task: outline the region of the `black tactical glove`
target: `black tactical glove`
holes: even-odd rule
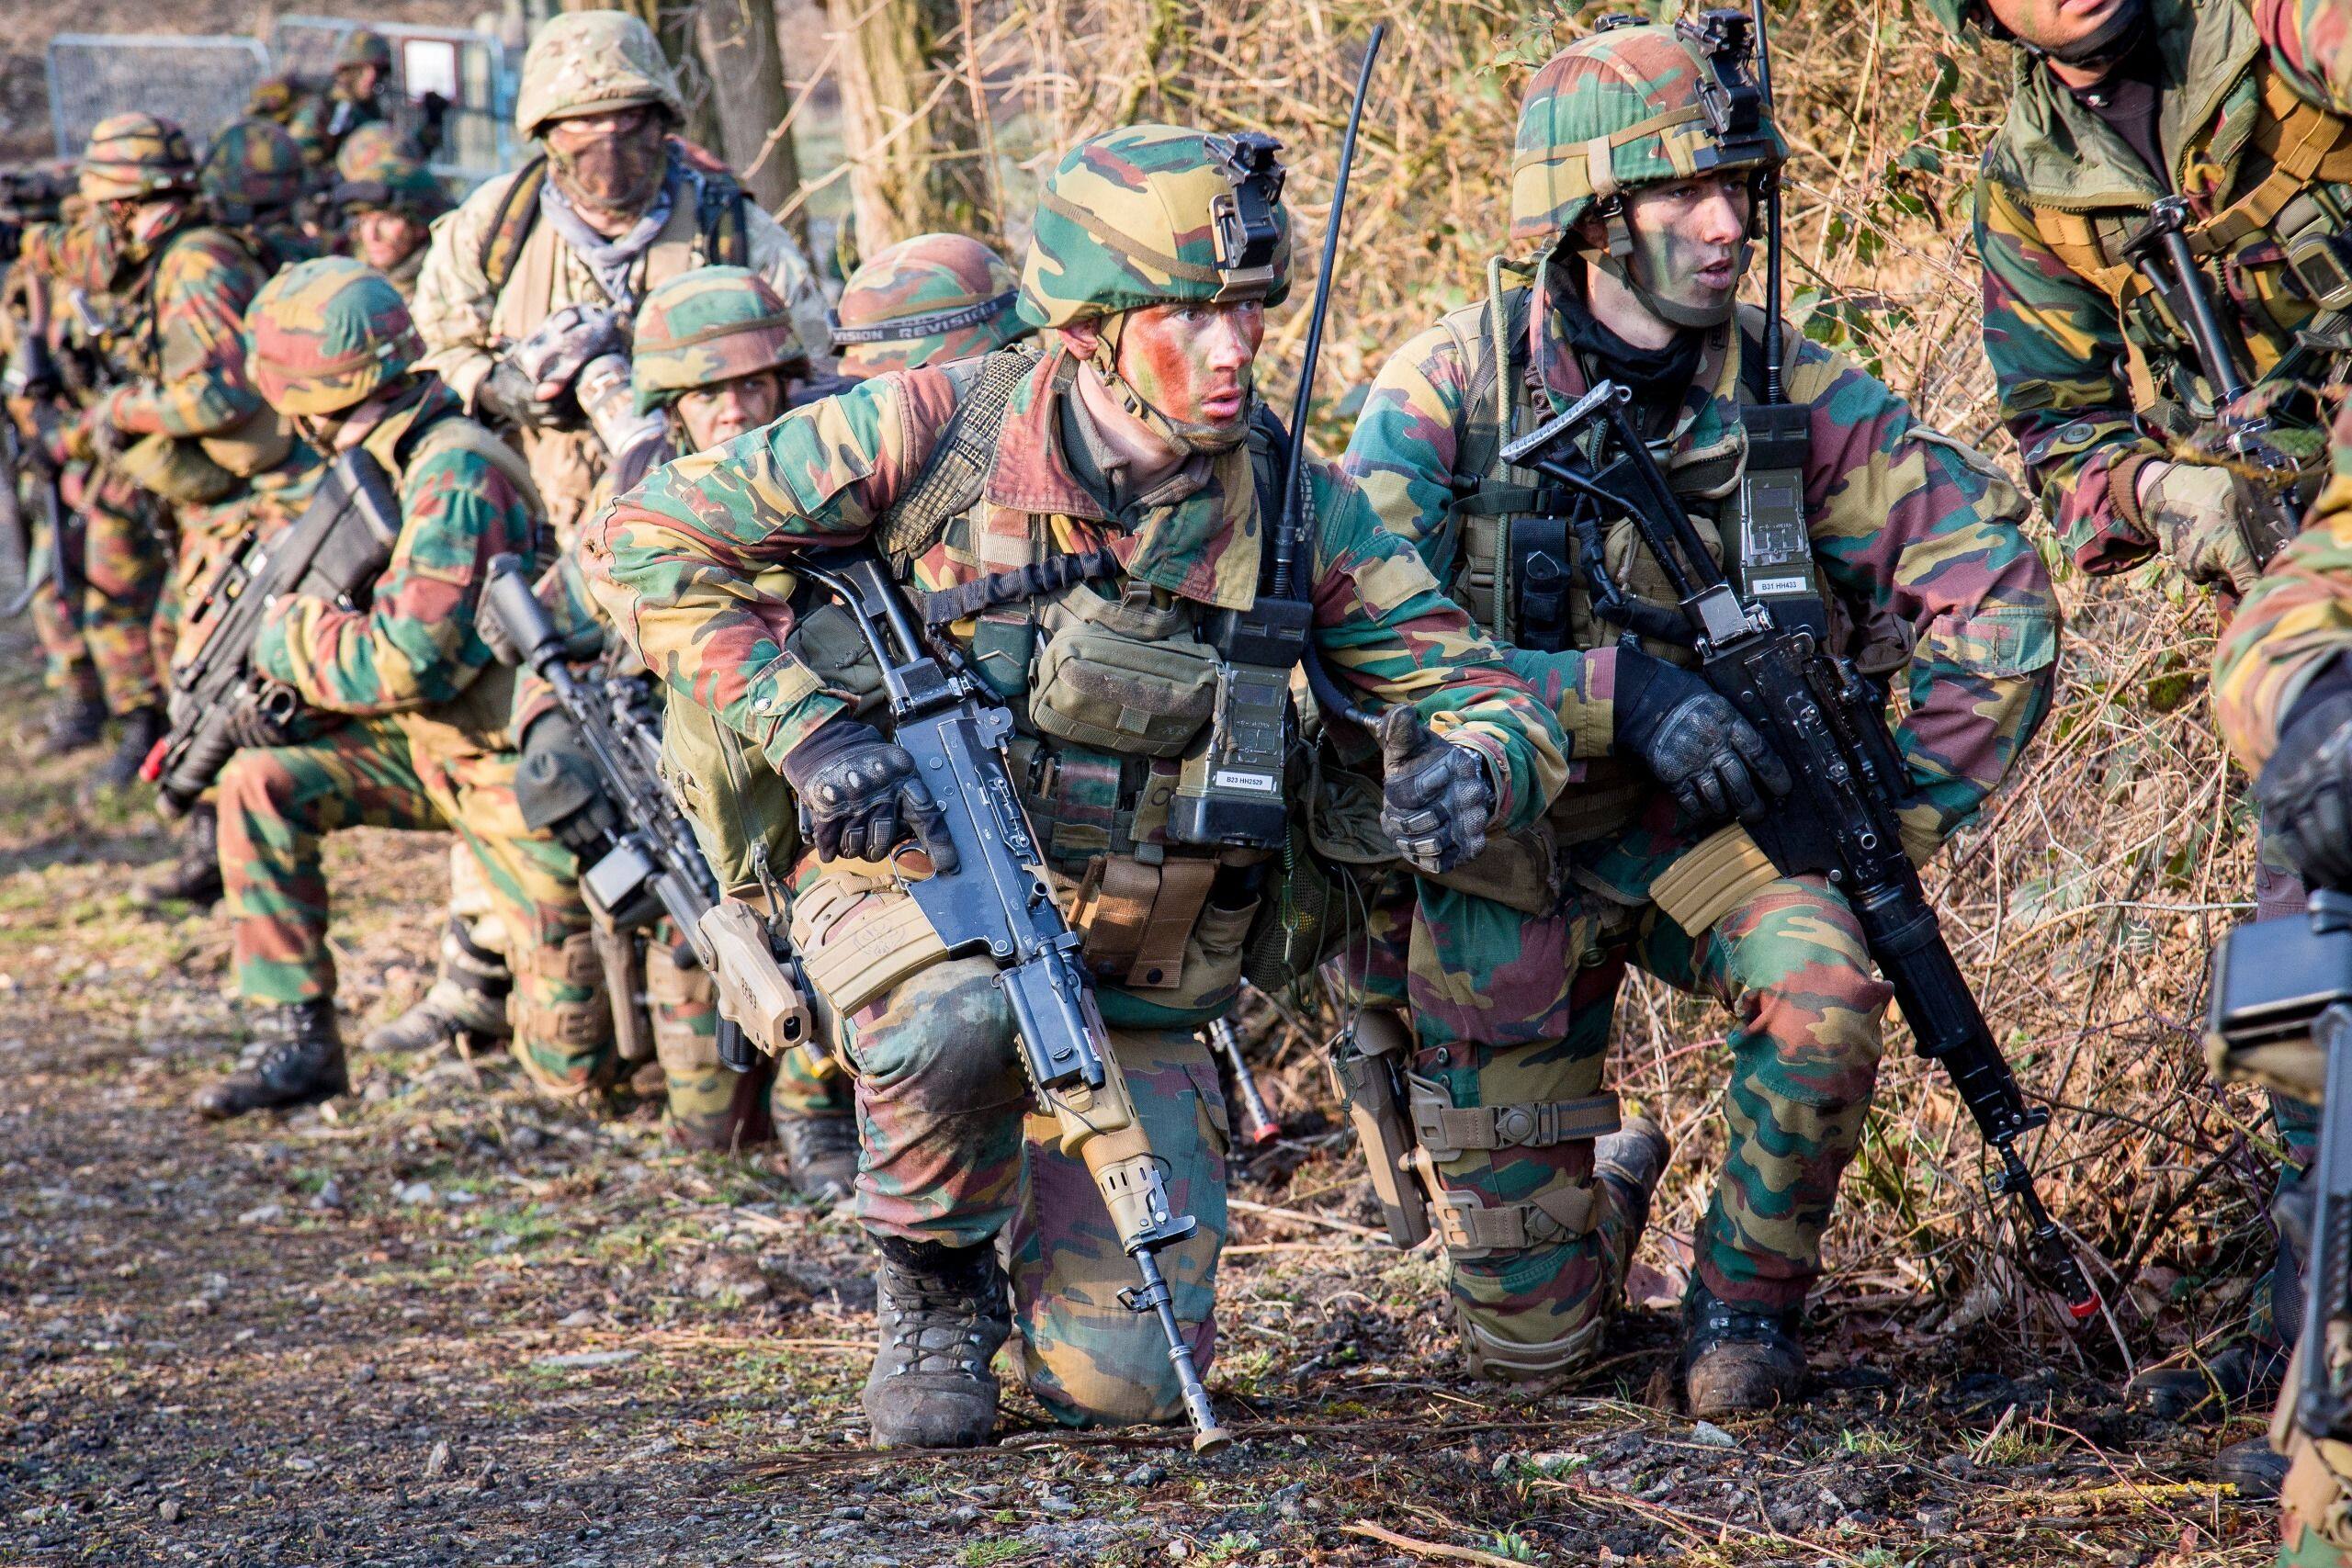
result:
[[[1483,759],[1475,751],[1439,739],[1427,728],[1416,709],[1402,705],[1383,715],[1379,733],[1384,770],[1381,829],[1396,841],[1408,863],[1424,874],[1438,874],[1476,857],[1487,845],[1487,829],[1496,806],[1496,793]]]
[[[526,337],[512,345],[496,363],[478,391],[477,403],[517,426],[569,430],[584,429],[589,422],[575,395],[575,384],[583,368],[603,355],[628,355],[628,341],[619,314],[603,308],[571,305],[553,313]]]
[[[954,873],[958,863],[943,813],[916,774],[912,756],[861,721],[837,717],[822,725],[783,758],[781,770],[797,796],[804,831],[821,859],[882,860],[905,839],[918,836],[939,873]]]
[[[1792,783],[1783,763],[1736,709],[1695,674],[1630,648],[1618,652],[1613,740],[1616,749],[1638,759],[1674,795],[1686,813],[1697,818],[1756,820],[1765,812],[1768,797],[1785,794]]]
[[[2266,838],[2310,886],[2336,890],[2352,889],[2352,672],[2336,660],[2322,670],[2294,704],[2281,726],[2278,746],[2258,778],[2255,794],[2261,807]]]
[[[584,859],[600,854],[617,834],[618,822],[583,739],[569,715],[556,708],[533,720],[524,737],[514,788],[518,810],[527,828],[548,830],[560,842]]]

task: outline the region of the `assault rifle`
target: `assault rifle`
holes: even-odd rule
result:
[[[888,567],[870,547],[812,550],[795,557],[790,568],[836,597],[847,610],[880,669],[894,743],[910,755],[935,810],[921,826],[932,873],[901,880],[951,956],[985,955],[993,961],[1016,1028],[1024,1068],[1041,1102],[1057,1120],[1064,1151],[1084,1159],[1143,1284],[1120,1293],[1130,1311],[1156,1313],[1201,1453],[1227,1445],[1177,1319],[1158,1254],[1194,1235],[1197,1222],[1173,1213],[1166,1181],[1107,1038],[1079,936],[1063,915],[1005,761],[1013,718],[951,644],[926,638]]]
[[[661,720],[642,681],[617,676],[576,677],[567,663],[566,641],[535,595],[520,558],[503,554],[491,562],[485,604],[530,668],[547,681],[580,734],[605,792],[607,810],[597,815],[602,853],[581,873],[582,892],[592,908],[620,931],[646,931],[666,913],[684,941],[682,965],[689,958],[711,976],[718,994],[718,1051],[722,1064],[739,1073],[754,1066],[750,1041],[773,1055],[806,1044],[811,1036],[803,996],[775,953],[765,923],[748,906],[725,899],[691,824],[660,777]]]
[[[2268,1049],[2314,1043],[2324,1054],[2323,1116],[2315,1164],[2285,1203],[2304,1204],[2309,1234],[2301,1238],[2305,1295],[2297,1385],[2290,1406],[2294,1423],[2313,1439],[2352,1440],[2352,1384],[2337,1360],[2352,1329],[2352,893],[2324,889],[2312,892],[2307,912],[2239,925],[2216,944],[2206,1032],[2223,1046],[2223,1055],[2242,1060]]]
[[[2237,509],[2240,532],[2257,566],[2264,566],[2298,534],[2309,496],[2299,493],[2301,467],[2270,440],[2277,423],[2267,416],[2245,413],[2240,406],[2249,389],[2186,232],[2193,215],[2185,197],[2166,195],[2152,203],[2147,222],[2124,246],[2128,259],[2188,336],[2199,372],[2213,395],[2213,434],[2203,443],[2248,482],[2243,487],[2253,504]]]
[[[1943,1065],[2002,1168],[1993,1188],[2018,1200],[2034,1258],[2079,1322],[2098,1313],[2099,1300],[2042,1202],[2018,1145],[2025,1134],[2047,1123],[2047,1110],[2029,1107],[1946,942],[1900,837],[1898,810],[1910,800],[1909,776],[1886,725],[1883,695],[1847,660],[1823,646],[1809,630],[1782,625],[1762,603],[1739,596],[1700,536],[1627,412],[1631,390],[1605,379],[1570,407],[1505,446],[1504,461],[1537,469],[1604,513],[1627,519],[1664,572],[1679,604],[1683,637],[1701,656],[1700,672],[1774,749],[1794,783],[1791,796],[1748,830],[1784,875],[1820,874],[1841,891],[1860,920],[1870,953],[1893,987],[1922,1055]],[[1598,551],[1577,551],[1600,615],[1626,601]],[[1574,441],[1598,420],[1604,426],[1606,460],[1589,466]]]
[[[171,728],[156,743],[141,768],[141,776],[156,785],[164,810],[177,816],[193,806],[239,749],[229,732],[238,709],[248,703],[279,725],[290,725],[306,713],[298,693],[252,673],[252,648],[271,604],[291,593],[327,600],[345,608],[359,608],[388,562],[401,523],[399,502],[382,466],[362,448],[337,454],[303,513],[290,526],[266,538],[250,529],[188,611],[187,625],[204,629],[193,654],[175,671],[169,700]]]
[[[37,281],[25,291],[25,310],[6,368],[0,375],[0,391],[27,406],[35,436],[28,444],[14,416],[0,416],[0,560],[6,563],[0,575],[18,583],[18,589],[0,609],[0,619],[12,619],[28,609],[43,575],[36,571],[31,521],[26,517],[17,477],[29,474],[40,500],[47,543],[46,575],[56,590],[68,623],[78,625],[81,597],[76,563],[81,546],[82,519],[63,504],[58,454],[62,448],[58,406],[65,387],[48,341],[50,321],[47,289]]]

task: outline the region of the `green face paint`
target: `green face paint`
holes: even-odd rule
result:
[[[1697,181],[1639,193],[1628,202],[1626,217],[1634,251],[1626,261],[1627,282],[1645,305],[1664,321],[1682,328],[1712,328],[1730,319],[1747,254],[1748,195],[1743,179]]]

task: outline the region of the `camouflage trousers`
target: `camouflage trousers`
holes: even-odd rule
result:
[[[239,752],[220,784],[220,857],[234,932],[234,971],[240,993],[251,1003],[281,1004],[333,996],[336,975],[327,940],[329,904],[322,866],[322,840],[330,831],[355,827],[458,831],[481,863],[512,942],[514,1052],[534,1082],[558,1096],[578,1096],[609,1081],[614,1065],[611,1027],[573,855],[549,835],[526,829],[513,794],[517,754],[448,744],[438,739],[420,742],[398,717],[356,721],[300,745]]]
[[[1058,1418],[1074,1425],[1177,1421],[1183,1410],[1156,1320],[1126,1310],[1117,1294],[1136,1281],[1093,1179],[1081,1160],[1062,1151],[1052,1119],[1033,1113],[1009,1009],[985,959],[944,960],[903,979],[836,1027],[835,1048],[851,1071],[862,1149],[854,1202],[862,1224],[876,1233],[968,1247],[1002,1235],[1009,1251],[1021,1369],[1031,1393]],[[1214,1348],[1214,1274],[1227,1227],[1224,1177],[1227,1122],[1214,1061],[1196,1033],[1182,1030],[1114,1029],[1109,1037],[1177,1209],[1197,1219],[1199,1233],[1161,1257],[1197,1360],[1204,1369]],[[887,888],[870,893],[827,934],[831,942],[888,914],[907,895]]]
[[[1728,1150],[1695,1246],[1694,1282],[1733,1304],[1770,1313],[1796,1310],[1821,1272],[1821,1246],[1842,1171],[1855,1152],[1875,1086],[1889,987],[1874,976],[1851,908],[1819,878],[1777,879],[1694,939],[1651,904],[1633,908],[1579,901],[1547,916],[1531,916],[1487,899],[1420,881],[1418,897],[1388,900],[1374,924],[1368,1001],[1403,999],[1416,1022],[1410,1072],[1456,1108],[1557,1105],[1599,1094],[1618,990],[1629,964],[1685,991],[1713,996],[1731,1014]],[[1615,1305],[1608,1260],[1623,1235],[1612,1188],[1596,1183],[1594,1228],[1583,1236],[1449,1260],[1452,1299],[1475,1348],[1581,1347]],[[1491,1210],[1590,1181],[1592,1144],[1589,1141],[1467,1151],[1433,1168],[1443,1196]]]
[[[169,615],[164,603],[171,551],[158,532],[162,523],[159,502],[116,479],[95,484],[69,470],[65,499],[75,508],[80,525],[64,544],[68,577],[82,587],[70,615],[62,598],[51,589],[47,617],[56,629],[56,643],[42,638],[55,672],[61,658],[68,669],[62,678],[77,681],[68,638],[77,638],[109,711],[119,716],[161,703],[170,640],[158,633]]]
[[[33,590],[28,611],[44,661],[44,685],[51,693],[80,703],[101,704],[106,694],[90,648],[74,615],[68,611],[63,596],[46,576]]]
[[[778,1121],[851,1114],[853,1107],[848,1077],[832,1057],[816,1065],[797,1049],[775,1059],[760,1055],[750,1071],[739,1074],[721,1063],[716,1043],[718,1020],[715,982],[702,968],[680,966],[672,957],[678,939],[671,921],[663,920],[646,950],[646,999],[657,1056],[666,1085],[665,1127],[673,1143],[693,1149],[725,1150],[769,1140]]]

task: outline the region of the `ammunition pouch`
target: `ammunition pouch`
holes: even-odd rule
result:
[[[820,677],[829,692],[852,698],[851,716],[871,722],[883,706],[884,695],[881,671],[850,613],[837,603],[828,599],[796,616],[796,625],[785,640],[785,649]]]
[[[1751,899],[1781,876],[1779,869],[1742,825],[1735,822],[1721,829],[1679,857],[1651,882],[1650,899],[1690,937],[1699,940],[1719,920]]]
[[[1193,611],[1184,604],[1155,608],[1140,591],[1127,600],[1108,600],[1081,584],[1056,603],[1068,615],[1039,653],[1029,697],[1029,717],[1038,732],[1072,744],[1120,755],[1170,758],[1182,755],[1215,714],[1219,657],[1193,636]]]
[[[1071,924],[1085,938],[1081,954],[1097,976],[1139,989],[1169,989],[1181,983],[1185,943],[1202,917],[1218,868],[1215,859],[1170,858],[1156,864],[1125,856],[1102,855],[1090,862],[1074,898]]]
[[[213,459],[198,441],[155,433],[142,437],[121,451],[112,466],[141,488],[180,504],[205,505],[220,502],[234,491],[240,481],[237,476]]]
[[[837,1021],[850,1018],[906,979],[947,957],[945,946],[916,901],[900,891],[886,869],[862,870],[856,863],[835,862],[813,888],[794,901],[788,939],[825,1016],[820,1019],[829,1039],[837,1037]],[[877,909],[859,910],[871,895],[885,895]]]

